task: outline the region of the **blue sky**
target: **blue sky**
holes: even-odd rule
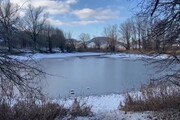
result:
[[[53,0],[31,0],[30,3],[36,7],[40,6],[44,7],[45,12],[49,13],[49,17],[48,20],[53,26],[61,29],[66,32],[72,32],[74,38],[78,38],[79,34],[83,33],[87,33],[91,35],[91,37],[96,36],[102,36],[103,34],[103,29],[104,27],[109,25],[118,24],[118,25],[124,21],[128,18],[133,15],[132,8],[136,6],[135,5],[136,0],[135,0],[133,4],[133,0],[58,0],[58,2]],[[14,3],[18,3],[17,4],[21,5],[27,0],[10,0]],[[28,3],[22,7],[26,8]]]

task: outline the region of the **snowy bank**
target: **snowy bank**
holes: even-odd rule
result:
[[[81,97],[76,98],[83,104],[84,103],[86,103],[86,105],[91,106],[92,106],[92,111],[96,113],[103,112],[109,112],[118,110],[118,106],[119,106],[121,101],[124,101],[124,96],[119,94],[110,94],[112,95],[97,96]],[[57,103],[62,104],[66,107],[70,107],[72,104],[74,100],[74,98],[68,98],[70,99],[66,98],[68,99],[54,99],[53,102]]]
[[[120,111],[119,108],[120,103],[124,101],[124,97],[125,98],[123,94],[110,94],[112,95],[97,96],[81,97],[83,98],[79,97],[77,98],[80,102],[82,104],[86,103],[85,104],[92,107],[93,115],[92,117],[78,117],[74,120],[124,120],[122,119],[132,120],[147,119],[150,114],[150,112],[131,112],[125,113],[124,111]],[[74,99],[72,98],[69,98],[65,99],[57,99],[52,101],[55,103],[57,103],[63,105],[68,108],[73,104]],[[66,120],[66,119],[67,118],[63,119]]]
[[[119,53],[115,54],[107,53],[94,53],[86,52],[84,53],[60,53],[44,54],[40,53],[32,54],[27,54],[16,56],[18,55],[12,55],[9,57],[19,60],[28,60],[35,59],[33,60],[46,59],[61,59],[73,57],[94,57],[92,56],[96,57],[109,58],[113,58],[130,59],[164,59],[168,57],[169,56],[165,54],[163,55],[158,56],[154,55],[150,56],[141,54],[133,54]]]
[[[34,54],[27,54],[16,56],[18,55],[12,55],[9,57],[19,60],[28,60],[32,59],[36,60],[41,59],[60,59],[74,57],[85,57],[96,56],[100,56],[105,54],[103,53],[55,53],[47,54],[38,53]]]
[[[102,57],[116,58],[129,59],[163,59],[168,58],[168,55],[164,54],[158,56],[156,55],[152,55],[150,56],[142,54],[132,54],[122,53],[119,53],[115,54],[107,54]]]

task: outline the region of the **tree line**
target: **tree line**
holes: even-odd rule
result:
[[[61,29],[53,27],[48,20],[48,14],[44,12],[43,8],[39,7],[35,8],[30,4],[25,11],[25,15],[23,17],[19,15],[22,7],[11,3],[10,0],[0,0],[0,27],[1,47],[1,51],[6,50],[6,47],[11,54],[13,48],[20,50],[25,49],[36,51],[42,51],[53,52],[53,48],[59,49],[62,52],[69,52],[76,51],[78,41],[72,38],[72,33],[70,32],[64,33]],[[177,2],[174,8],[174,3],[168,3],[167,1],[167,5],[170,6],[169,10],[174,14],[170,14],[166,12],[160,17],[155,16],[151,16],[152,13],[148,13],[148,6],[147,9],[142,11],[138,13],[134,16],[128,19],[123,23],[119,25],[110,25],[104,28],[103,35],[107,38],[106,41],[107,45],[106,50],[109,51],[114,52],[118,50],[117,46],[120,41],[122,47],[126,50],[152,51],[162,52],[167,51],[174,49],[178,49],[180,45],[179,32],[179,15],[178,8],[176,8]],[[88,49],[87,45],[87,41],[90,40],[90,35],[86,33],[79,34],[80,45],[78,47],[84,50]],[[95,44],[95,48],[101,50],[101,44],[98,40],[94,42]],[[168,17],[165,18],[167,19],[163,19],[163,15]],[[142,12],[150,14],[148,15]]]
[[[163,52],[170,50],[172,50],[172,48],[176,49],[180,48],[180,41],[179,36],[178,29],[174,29],[178,26],[179,26],[179,22],[176,22],[171,24],[171,28],[168,28],[168,31],[164,23],[166,21],[157,18],[155,19],[148,19],[148,18],[144,16],[140,16],[139,14],[135,16],[126,20],[126,21],[118,26],[119,25],[111,25],[104,28],[104,33],[107,38],[108,36],[108,44],[109,48],[111,51],[115,51],[116,45],[118,41],[121,41],[123,43],[126,50],[130,50],[149,51]]]
[[[53,27],[48,21],[47,18],[48,18],[48,14],[44,12],[43,8],[41,7],[36,8],[29,4],[27,9],[25,10],[25,14],[23,17],[19,15],[21,10],[22,10],[21,6],[20,6],[13,4],[8,0],[1,0],[0,3],[0,27],[1,47],[1,51],[3,51],[3,49],[6,53],[6,47],[9,53],[10,51],[10,53],[15,49],[19,50],[25,48],[30,49],[28,50],[39,51],[44,50],[52,52],[52,48],[59,48],[63,53],[66,48],[65,44],[65,40],[71,38],[64,38],[66,37],[62,30],[58,28]],[[69,37],[71,36],[66,36]]]

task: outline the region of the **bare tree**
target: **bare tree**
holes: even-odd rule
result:
[[[141,50],[141,47],[142,35],[141,35],[143,27],[142,29],[142,20],[140,16],[137,16],[136,19],[136,27],[138,39],[138,44],[139,48],[138,46],[139,50]]]
[[[65,33],[66,43],[66,48],[67,52],[72,52],[76,50],[76,40],[72,38],[73,33],[71,32],[67,32]]]
[[[55,33],[54,31],[51,37],[52,37],[52,39],[56,45],[56,47],[60,48],[61,52],[65,52],[66,42],[66,41],[63,31],[59,29],[55,29]]]
[[[97,49],[100,50],[101,48],[101,43],[100,39],[97,38],[99,37],[95,37],[95,35],[93,39]]]
[[[142,16],[146,17],[146,19],[150,19],[152,21],[153,25],[152,31],[150,32],[149,33],[150,38],[154,41],[158,42],[159,38],[161,38],[163,42],[163,47],[165,48],[166,46],[169,48],[164,51],[159,50],[159,48],[155,51],[160,54],[163,52],[167,54],[167,58],[153,62],[161,66],[159,68],[163,71],[167,70],[169,71],[163,78],[171,82],[180,87],[180,66],[179,68],[180,60],[179,51],[180,47],[176,46],[173,46],[173,44],[179,44],[180,38],[180,1],[178,0],[148,0],[146,1],[142,0],[142,2],[138,5],[142,8],[141,10],[138,14]],[[159,47],[160,46],[161,48],[161,45],[157,45],[158,43],[155,44]]]
[[[136,36],[136,40],[138,44],[138,48],[140,52],[141,49],[146,50],[147,48],[151,49],[152,43],[151,44],[152,40],[153,39],[147,38],[149,37],[148,35],[151,31],[152,25],[150,20],[148,20],[142,16],[138,15],[134,16],[135,19],[134,20],[133,26],[135,27],[136,33],[135,32]],[[133,30],[134,32],[134,27]]]
[[[11,0],[0,0],[0,24],[1,28],[0,33],[6,42],[8,46],[8,51],[11,52],[12,52],[12,50],[13,44],[12,46],[13,38],[16,28],[15,27],[17,22],[19,18],[18,13],[20,8],[16,5],[14,5],[9,1]]]
[[[79,36],[79,38],[81,41],[84,48],[85,50],[87,47],[87,41],[90,40],[90,35],[86,33],[81,33]]]
[[[132,41],[132,47],[133,49],[137,49],[137,47],[140,51],[140,44],[136,44],[138,43],[137,36],[137,32],[135,20],[132,18],[131,17],[130,21],[132,28],[131,27],[132,31],[131,35],[132,33],[132,39],[131,37]]]
[[[35,64],[32,62],[34,64],[30,65],[28,62],[22,61],[20,61],[16,59],[11,58],[6,55],[1,55],[0,64],[0,93],[2,96],[11,97],[15,97],[12,95],[16,94],[13,92],[17,92],[20,93],[21,97],[30,97],[32,95],[36,95],[34,97],[38,97],[40,94],[38,93],[41,93],[40,80],[39,82],[38,75],[43,72],[40,69],[36,68]],[[38,96],[36,96],[37,94]]]
[[[138,13],[142,16],[146,16],[146,19],[152,19],[152,20],[155,24],[154,23],[153,31],[151,35],[152,39],[154,37],[160,36],[163,34],[165,34],[165,41],[170,41],[168,42],[173,43],[177,42],[178,39],[179,41],[180,31],[180,22],[179,24],[180,18],[180,14],[179,10],[180,2],[179,0],[171,0],[167,1],[159,0],[155,0],[153,1],[142,1],[142,4],[139,4],[142,6],[142,10]]]
[[[107,44],[108,42],[108,48],[111,50],[109,51],[115,52],[116,48],[116,44],[118,39],[118,32],[117,25],[111,25],[113,26],[110,25],[104,28],[104,33],[105,35],[108,39]]]
[[[24,18],[24,28],[30,36],[34,44],[34,49],[37,50],[37,38],[42,30],[43,30],[43,27],[45,23],[47,16],[48,15],[43,12],[43,8],[41,7],[36,8],[31,5],[29,5]]]
[[[125,42],[126,46],[125,45],[126,50],[130,50],[130,42],[132,35],[131,37],[132,33],[132,25],[130,21],[129,20],[127,21],[126,22],[121,24],[119,28],[119,31],[121,35],[124,42]]]
[[[33,61],[25,60],[24,61],[20,60],[8,55],[7,51],[2,53],[2,51],[0,51],[0,92],[1,98],[9,98],[14,97],[14,94],[18,93],[22,97],[34,97],[32,98],[38,97],[41,93],[41,87],[39,87],[38,83],[40,82],[37,76],[41,74],[39,73],[43,73],[36,65]],[[18,13],[20,9],[21,8],[16,5],[11,4],[10,0],[0,0],[0,27],[1,25],[0,34],[2,35],[3,39],[5,39],[8,45],[8,51],[12,53],[13,41],[14,39],[18,39],[14,37],[18,32],[19,32],[17,28],[16,24],[19,19]]]
[[[73,34],[74,33],[69,31],[64,33],[66,35],[64,35],[66,39],[72,39]]]
[[[55,30],[54,29],[49,23],[46,23],[44,26],[43,32],[44,34],[43,35],[45,36],[47,43],[49,53],[50,52],[52,52],[53,44],[52,35]]]

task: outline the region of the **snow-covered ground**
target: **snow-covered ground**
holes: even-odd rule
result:
[[[92,106],[92,111],[96,113],[103,112],[111,111],[115,111],[118,110],[118,105],[119,107],[121,100],[123,103],[124,97],[125,96],[118,94],[111,94],[111,95],[95,96],[84,97],[80,97],[76,98],[79,100],[81,104],[86,103],[86,105],[91,106]],[[54,99],[53,102],[57,103],[62,104],[66,107],[70,107],[72,104],[74,100],[73,96],[72,98],[62,99]]]
[[[122,111],[115,111],[113,112],[107,112],[95,114],[93,117],[78,117],[74,120],[153,120],[150,118],[154,118],[152,117],[148,117],[153,115],[151,115],[151,112],[140,112],[136,113],[134,112],[130,112],[126,113]],[[67,120],[66,118],[65,120]]]
[[[93,115],[92,117],[79,117],[75,119],[78,120],[142,120],[147,119],[147,117],[151,114],[148,112],[141,112],[137,113],[131,112],[125,113],[124,111],[120,111],[119,109],[120,107],[120,103],[123,103],[124,99],[124,95],[122,94],[110,94],[112,95],[97,96],[81,97],[83,98],[79,97],[77,98],[80,103],[83,104],[85,103],[87,106],[91,106],[92,107]],[[53,102],[58,103],[65,106],[65,107],[69,108],[73,104],[74,98],[69,98],[65,99],[59,99],[53,100]]]
[[[154,55],[150,56],[142,54],[131,54],[123,53],[119,53],[117,54],[107,54],[103,56],[105,57],[116,58],[131,59],[144,59],[142,58],[149,59],[164,59],[168,57],[168,55],[163,54],[165,55],[158,55],[160,56]]]
[[[16,56],[18,55],[13,55],[9,56],[11,57],[18,60],[24,60],[37,59],[35,60],[40,59],[53,59],[57,58],[57,59],[59,58],[64,59],[62,58],[77,57],[84,57],[97,56],[110,58],[114,58],[131,59],[140,59],[144,58],[151,59],[163,59],[168,57],[168,55],[152,56],[145,55],[139,54],[133,54],[119,53],[115,54],[107,53],[97,53],[86,52],[82,53],[60,53],[44,54],[40,53],[32,54],[27,54]]]

